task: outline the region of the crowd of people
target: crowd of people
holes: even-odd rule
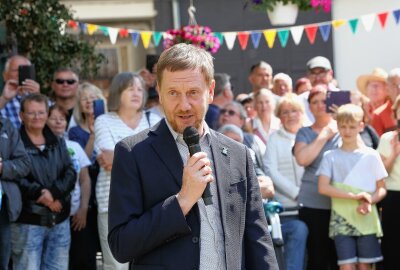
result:
[[[96,253],[101,249],[104,269],[130,269],[127,262],[149,264],[149,258],[164,261],[160,245],[192,233],[190,242],[203,244],[208,249],[200,248],[199,254],[210,260],[205,262],[195,256],[202,269],[226,269],[240,262],[241,257],[224,260],[220,252],[241,254],[226,243],[230,228],[220,211],[238,211],[233,204],[226,210],[221,200],[223,172],[232,168],[223,168],[213,149],[216,138],[213,129],[246,146],[251,159],[259,194],[247,193],[257,202],[258,195],[265,202],[274,199],[290,210],[280,214],[284,243],[286,269],[356,269],[368,269],[377,262],[380,269],[400,269],[400,263],[396,256],[396,245],[400,240],[397,202],[400,202],[400,145],[397,124],[400,119],[400,68],[395,68],[388,73],[380,67],[357,78],[357,89],[350,91],[351,104],[327,108],[326,102],[329,92],[341,91],[339,82],[335,80],[330,60],[318,55],[306,63],[304,77],[294,82],[287,73],[273,74],[273,67],[263,60],[251,66],[248,79],[251,86],[235,96],[228,73],[216,73],[207,61],[190,62],[179,54],[188,49],[191,56],[201,53],[182,47],[161,56],[161,60],[137,72],[123,72],[114,76],[107,94],[93,84],[80,81],[77,71],[62,67],[55,72],[50,84],[52,89],[48,96],[41,94],[39,83],[27,78],[20,86],[18,80],[18,66],[31,64],[30,60],[20,55],[9,57],[3,75],[5,83],[0,99],[0,269],[96,269]],[[200,163],[209,170],[205,174],[214,198],[221,201],[208,209],[197,196],[189,198],[193,203],[187,208],[188,198],[183,202],[183,188],[191,181],[185,165]],[[192,123],[188,114],[192,109],[196,119],[194,125],[205,132],[208,142],[200,141],[208,155],[188,157],[179,140],[183,130],[180,123]],[[154,146],[161,160],[165,154],[166,166],[177,167],[182,163],[184,171],[165,170],[157,158],[149,153]],[[179,179],[177,188],[154,180],[171,173]],[[242,161],[246,167],[246,154],[228,141],[222,141],[239,155],[233,163]],[[205,84],[212,86],[211,97],[196,101],[199,90]],[[246,180],[252,186],[252,179],[234,179],[228,189],[231,198],[231,188],[241,189],[240,182]],[[95,115],[92,103],[101,100],[103,114]],[[174,143],[153,138],[168,133],[175,137]],[[136,246],[125,252],[122,245],[133,240],[147,242],[131,244]],[[190,228],[184,227],[176,205],[180,206]],[[175,218],[181,223],[174,233],[170,221]],[[260,216],[245,215],[258,224]],[[206,236],[213,233],[218,235],[212,243]],[[226,246],[221,250],[212,246],[224,242]],[[264,239],[266,244],[261,246],[269,250],[270,239]],[[227,155],[228,148],[223,147],[221,159]],[[145,138],[142,131],[150,129],[149,137]],[[177,205],[169,196],[176,193]],[[166,228],[156,231],[157,222]],[[172,216],[159,217],[164,210]],[[210,262],[216,262],[215,268],[208,268]],[[185,92],[191,81],[195,86]],[[125,139],[141,137],[138,142]],[[246,221],[245,229],[254,230]],[[248,244],[253,253],[257,246]],[[198,209],[192,207],[197,201]],[[274,263],[268,260],[273,270]]]

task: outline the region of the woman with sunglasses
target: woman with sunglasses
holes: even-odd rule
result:
[[[23,209],[16,223],[12,224],[12,257],[14,270],[37,269],[47,269],[50,265],[52,269],[68,269],[68,258],[70,243],[70,224],[69,220],[71,201],[71,193],[76,183],[76,174],[64,140],[54,135],[46,124],[48,117],[48,98],[41,94],[32,94],[23,98],[21,102],[21,110],[20,115],[23,124],[20,130],[21,137],[30,160],[31,171],[27,177],[19,181],[23,202]]]

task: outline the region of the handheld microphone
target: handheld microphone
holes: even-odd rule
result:
[[[397,120],[397,125],[398,137],[399,142],[400,140],[400,120]]]
[[[196,128],[190,126],[186,128],[185,129],[183,133],[183,139],[187,145],[189,150],[190,156],[191,156],[198,152],[201,152],[201,149],[199,143],[200,136]],[[212,200],[212,195],[210,189],[210,185],[208,182],[202,196],[203,200],[205,204],[205,205],[209,205],[213,203]]]

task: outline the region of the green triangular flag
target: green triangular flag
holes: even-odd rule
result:
[[[220,32],[214,32],[214,36],[215,36],[219,39],[220,43],[220,46],[223,44],[224,38],[222,33]]]
[[[351,28],[353,34],[355,34],[356,30],[357,32],[357,28],[359,20],[360,19],[355,18],[357,19],[352,19],[348,21],[349,24]]]
[[[162,35],[162,32],[153,32],[153,40],[156,47],[159,45]]]
[[[278,36],[282,47],[285,48],[287,44],[289,36],[289,30],[278,30]]]

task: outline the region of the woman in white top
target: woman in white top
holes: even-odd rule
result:
[[[297,198],[300,189],[301,179],[304,171],[303,167],[298,165],[292,153],[292,148],[295,142],[296,133],[302,126],[304,114],[304,107],[295,94],[288,93],[281,98],[278,103],[274,114],[279,118],[282,124],[281,128],[270,135],[266,151],[264,157],[264,167],[268,176],[272,179],[275,189],[275,199],[281,203],[285,208],[292,207],[297,207],[298,203]],[[298,269],[303,269],[308,231],[307,227],[303,221],[299,220],[298,211],[283,212],[281,216],[282,232],[285,244],[285,264],[287,270]]]
[[[280,124],[280,120],[276,117],[275,117],[273,113],[275,108],[275,100],[274,96],[270,90],[266,89],[262,89],[254,95],[254,100],[255,108],[257,112],[257,117],[253,121],[253,133],[256,135],[266,144],[269,136],[272,132],[279,129]]]
[[[144,106],[147,96],[142,78],[138,74],[125,72],[117,74],[113,79],[109,90],[108,109],[109,113],[99,116],[95,121],[95,149],[98,154],[97,159],[100,165],[100,171],[96,186],[96,196],[98,204],[98,222],[100,242],[103,255],[105,269],[128,269],[128,264],[119,264],[113,257],[110,251],[107,240],[108,228],[108,203],[111,175],[111,171],[114,153],[114,147],[120,140],[128,136],[133,135],[156,124],[161,119],[157,115],[144,111]]]

